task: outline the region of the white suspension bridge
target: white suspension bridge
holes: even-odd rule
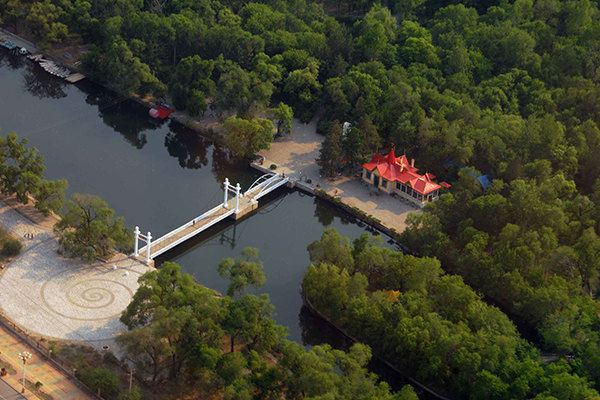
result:
[[[233,186],[226,177],[224,184],[224,197],[222,203],[187,222],[157,239],[153,238],[150,230],[145,234],[141,233],[140,228],[136,226],[134,232],[135,239],[134,256],[142,259],[148,264],[155,258],[230,216],[236,219],[241,218],[258,207],[258,200],[269,193],[289,182],[289,177],[274,173],[267,173],[258,178],[244,193],[239,183]],[[140,242],[146,243],[140,249]],[[231,192],[232,197],[228,198]]]

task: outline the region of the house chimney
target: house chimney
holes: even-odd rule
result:
[[[413,157],[411,160],[411,167],[415,167],[414,166],[415,159]]]

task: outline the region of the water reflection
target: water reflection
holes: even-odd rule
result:
[[[179,124],[171,122],[169,125],[170,130],[165,137],[165,147],[167,148],[169,155],[178,159],[179,164],[182,168],[193,169],[197,169],[207,165],[208,161],[207,154],[207,149],[210,144],[204,137],[197,133],[193,132]]]
[[[43,78],[40,79],[40,74],[35,69],[39,67],[32,63],[27,63],[27,70],[23,76],[25,90],[26,90],[33,95],[41,99],[47,98],[58,99],[68,96],[67,95],[64,89],[67,84],[65,81],[48,74]]]
[[[129,100],[124,96],[119,96],[112,92],[107,90],[100,89],[87,83],[80,86],[80,89],[87,94],[85,101],[89,104],[97,106],[98,110],[98,114],[104,123],[122,135],[126,142],[138,149],[142,149],[148,143],[147,131],[152,131],[157,129],[164,125],[166,121],[158,121],[154,120],[148,116],[145,106]]]
[[[6,66],[14,70],[23,67],[27,59],[12,52],[2,50],[0,53],[0,66]]]

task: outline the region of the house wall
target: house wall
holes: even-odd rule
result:
[[[405,185],[398,182],[390,182],[380,177],[378,189],[390,194],[394,193],[419,207],[425,206],[428,202],[437,200],[440,191],[436,191],[426,196],[422,196],[413,190],[408,183]],[[370,172],[363,168],[362,179],[370,185],[374,185],[375,176],[380,176],[377,170]]]

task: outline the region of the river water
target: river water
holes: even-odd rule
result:
[[[246,166],[230,163],[223,151],[204,137],[172,122],[159,123],[149,118],[145,108],[86,81],[72,85],[46,74],[36,65],[25,59],[0,50],[0,135],[13,131],[25,138],[44,155],[47,167],[46,176],[52,179],[65,178],[70,183],[69,191],[95,194],[105,199],[130,226],[139,225],[143,232],[150,230],[156,238],[218,204],[223,199],[222,184],[225,177],[246,189],[259,174]],[[275,308],[275,320],[288,329],[290,339],[309,345],[326,342],[344,346],[338,335],[303,309],[300,293],[301,280],[309,262],[306,246],[320,237],[325,227],[334,227],[344,235],[354,238],[365,232],[377,232],[326,202],[300,192],[281,189],[264,200],[256,213],[238,222],[229,221],[218,224],[189,242],[161,256],[156,262],[174,261],[204,285],[224,292],[228,283],[217,274],[217,264],[223,257],[236,257],[245,246],[259,248],[268,282],[256,292],[268,294]],[[404,382],[377,364],[372,367],[394,386]]]

